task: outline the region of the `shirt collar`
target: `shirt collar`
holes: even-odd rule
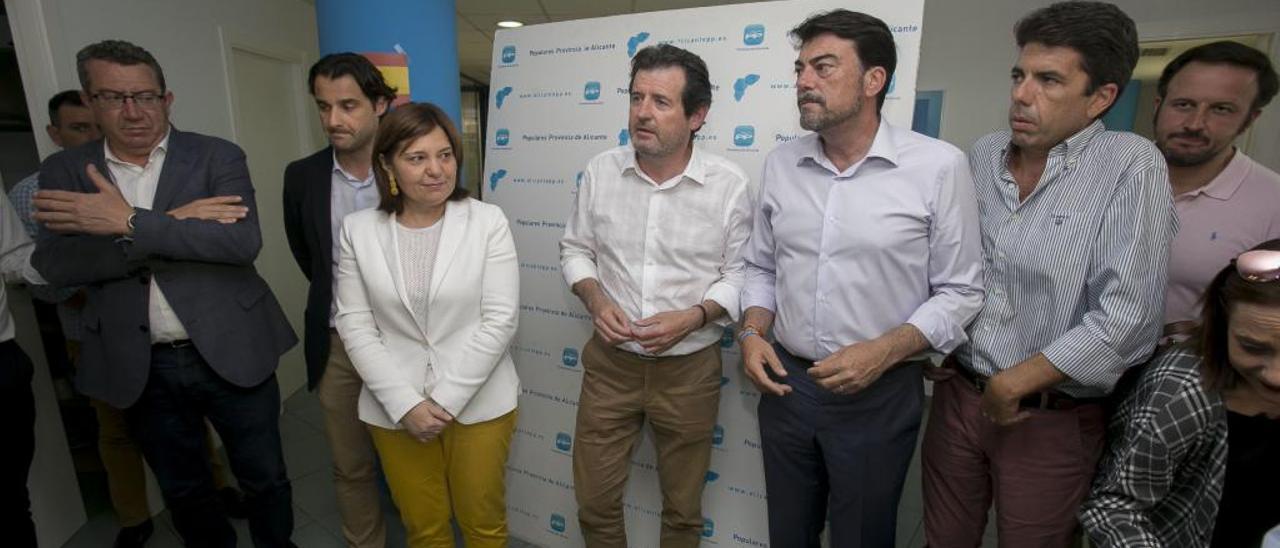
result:
[[[1074,166],[1087,148],[1092,139],[1107,130],[1101,119],[1095,119],[1092,123],[1053,147],[1049,151],[1049,156],[1062,156],[1067,166]],[[1007,163],[1008,155],[1013,147],[1010,134],[1010,139],[1002,150],[1002,157]]]
[[[687,179],[702,185],[706,184],[707,169],[703,155],[698,146],[693,146],[692,154],[684,170],[675,180]],[[639,169],[636,160],[634,148],[628,144],[621,168],[621,172],[634,171],[637,175],[647,179],[651,179]],[[661,184],[666,181],[654,181],[655,184]]]
[[[373,182],[374,176],[372,165],[368,177],[363,179],[353,175],[344,169],[338,161],[335,150],[333,153],[333,166],[332,173],[338,174],[349,184],[356,186],[363,186]]]
[[[892,131],[892,127],[882,116],[872,143],[863,160],[855,164],[851,169],[865,162],[866,159],[879,158],[887,161],[897,167],[899,159],[899,152]],[[833,164],[826,156],[823,150],[821,137],[815,133],[811,136],[809,144],[801,153],[798,164],[808,160],[836,172]]]
[[[167,130],[161,141],[149,152],[147,165],[149,166],[151,162],[157,155],[166,154],[169,140],[171,135],[171,130]],[[119,159],[112,151],[107,139],[103,139],[105,155],[105,158],[108,162],[128,167],[139,168],[138,165]],[[140,168],[144,168],[148,166],[141,166]]]
[[[1220,173],[1207,184],[1195,190],[1183,194],[1182,196],[1195,196],[1202,194],[1223,201],[1229,200],[1240,187],[1249,171],[1251,161],[1243,152],[1236,148],[1232,158]]]

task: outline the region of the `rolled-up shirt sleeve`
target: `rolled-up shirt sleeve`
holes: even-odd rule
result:
[[[720,276],[704,293],[703,300],[711,300],[717,303],[726,311],[728,319],[721,319],[717,323],[725,325],[740,318],[740,297],[745,283],[746,271],[742,255],[746,244],[751,235],[754,210],[754,202],[749,184],[744,183],[737,191],[730,195],[724,223],[725,229],[724,262],[720,269]]]
[[[933,348],[942,353],[950,352],[968,340],[964,329],[978,313],[983,303],[982,253],[978,206],[968,162],[965,155],[956,150],[955,159],[938,172],[937,191],[932,204],[933,218],[928,237],[928,273],[931,296],[910,315],[906,322],[920,330]]]
[[[1160,335],[1167,275],[1169,243],[1176,231],[1177,223],[1165,165],[1162,161],[1138,170],[1127,183],[1120,186],[1108,204],[1092,255],[1086,295],[1088,309],[1080,322],[1042,350],[1043,355],[1061,372],[1080,384],[1109,391],[1128,368],[1150,356]]]
[[[599,279],[596,261],[596,240],[592,223],[589,218],[591,199],[594,187],[595,174],[594,165],[590,165],[584,172],[583,179],[565,226],[565,232],[559,244],[562,273],[566,282],[570,287],[583,280],[591,278]]]
[[[759,307],[776,313],[776,271],[774,234],[770,219],[774,203],[769,196],[768,180],[762,179],[754,217],[752,221],[750,236],[743,248],[742,255],[744,270],[744,278],[740,301],[742,312],[752,307]],[[770,172],[766,164],[765,173]]]

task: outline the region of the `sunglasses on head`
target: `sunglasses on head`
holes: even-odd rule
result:
[[[1241,277],[1250,282],[1270,282],[1280,280],[1280,251],[1272,250],[1254,250],[1243,253],[1237,257],[1235,263],[1237,271]]]

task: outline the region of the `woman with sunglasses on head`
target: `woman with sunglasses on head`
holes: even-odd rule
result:
[[[1280,240],[1270,240],[1242,254],[1215,277],[1204,294],[1200,323],[1188,341],[1164,347],[1139,371],[1126,378],[1117,394],[1123,394],[1109,423],[1108,444],[1090,494],[1081,511],[1081,520],[1093,545],[1101,547],[1160,546],[1176,547],[1253,548],[1259,546],[1266,531],[1280,522],[1280,505],[1275,502],[1280,489],[1280,302]]]
[[[457,522],[467,548],[505,548],[508,536],[504,484],[505,466],[515,425],[519,383],[508,347],[516,331],[519,286],[516,250],[506,217],[499,207],[467,198],[467,191],[457,183],[463,157],[458,130],[441,109],[429,103],[410,103],[396,108],[380,122],[374,144],[375,177],[380,199],[379,207],[350,214],[343,221],[337,281],[337,328],[364,383],[359,403],[359,418],[366,423],[406,530],[407,544],[413,548],[455,546],[451,518]]]

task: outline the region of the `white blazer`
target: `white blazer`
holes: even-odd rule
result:
[[[397,246],[396,216],[373,208],[346,215],[341,232],[341,250],[336,281],[337,327],[348,354],[365,384],[359,399],[359,419],[371,425],[398,430],[400,418],[428,396],[465,425],[501,417],[515,408],[520,385],[508,347],[517,329],[519,290],[517,255],[507,219],[499,207],[470,199],[447,202],[436,260],[432,273],[426,333],[420,329],[406,293]]]

